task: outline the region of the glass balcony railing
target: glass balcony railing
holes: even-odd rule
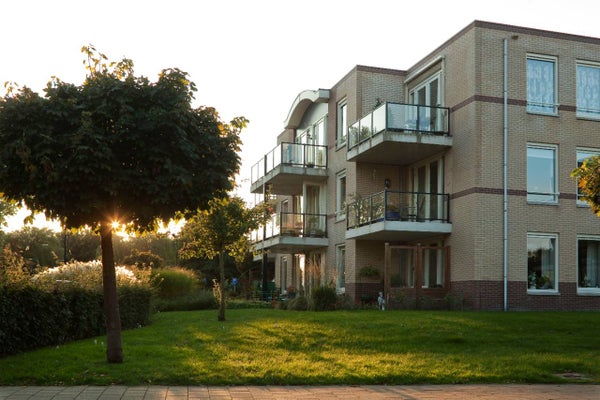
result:
[[[252,233],[252,242],[255,243],[277,236],[308,237],[316,237],[323,238],[327,236],[326,223],[326,214],[320,214],[300,213],[280,212],[272,215],[271,219],[267,223],[264,228],[261,227]]]
[[[450,222],[449,215],[449,195],[418,192],[410,192],[385,190],[371,195],[348,204],[346,214],[347,228],[351,229],[370,224],[382,221],[403,221],[426,222],[436,221],[443,222]]]
[[[251,184],[256,182],[278,166],[283,165],[294,166],[306,168],[319,168],[323,169],[327,167],[327,146],[323,145],[302,144],[285,142],[280,144],[268,153],[256,163],[252,166],[251,173]]]
[[[384,131],[409,131],[435,135],[449,135],[449,109],[442,107],[436,107],[396,103],[384,103],[373,111],[365,116],[348,128],[348,134],[347,145],[349,149],[353,148],[362,142]]]

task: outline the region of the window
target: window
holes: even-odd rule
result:
[[[556,161],[557,147],[549,145],[533,145],[531,144],[527,146],[527,198],[528,202],[539,203],[557,203],[558,199],[557,186],[557,173],[556,169],[557,165]]]
[[[417,130],[421,130],[427,132],[431,132],[441,130],[441,126],[437,126],[443,121],[439,113],[442,110],[431,107],[439,107],[442,101],[441,90],[441,74],[437,73],[410,91],[409,96],[411,104],[425,107],[410,107],[408,119],[415,121]]]
[[[336,177],[337,184],[336,191],[336,216],[338,220],[345,219],[346,215],[346,170],[338,173]]]
[[[286,256],[282,256],[280,260],[280,291],[287,291],[287,283],[288,271],[287,258]]]
[[[577,167],[580,167],[586,159],[591,157],[600,155],[600,150],[596,149],[577,149]],[[588,206],[588,203],[582,200],[583,194],[577,185],[577,206]]]
[[[347,133],[348,127],[347,110],[347,106],[346,99],[345,99],[338,103],[337,120],[337,132],[336,145],[339,147],[343,146],[346,142]]]
[[[557,236],[550,234],[528,234],[527,239],[527,278],[529,291],[557,291],[558,265]]]
[[[540,56],[527,56],[527,112],[556,115],[557,114],[556,69],[556,58]]]
[[[592,236],[590,237],[582,237],[578,238],[577,256],[578,260],[577,268],[578,290],[579,293],[596,293],[600,294],[600,236]]]
[[[600,119],[600,64],[582,63],[577,63],[577,85],[576,89],[577,101],[577,116],[598,119]]]
[[[338,293],[345,293],[345,245],[338,245],[336,248],[336,289]]]

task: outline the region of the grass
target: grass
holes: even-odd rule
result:
[[[600,383],[600,313],[533,313],[376,311],[298,312],[270,309],[227,310],[227,322],[218,322],[216,311],[171,312],[156,314],[150,326],[123,332],[124,364],[106,364],[104,337],[89,339],[0,359],[0,385],[141,384],[198,385],[268,385],[466,383],[566,383],[561,373],[584,377],[577,382]]]

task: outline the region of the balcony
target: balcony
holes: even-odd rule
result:
[[[410,192],[386,190],[355,201],[347,206],[347,224],[346,239],[353,239],[396,241],[409,241],[418,240],[433,235],[450,234],[452,230],[449,215],[449,195],[417,192]]]
[[[325,214],[315,214],[280,212],[273,215],[271,219],[264,228],[260,228],[252,233],[251,240],[255,251],[260,251],[264,249],[274,253],[292,254],[299,253],[322,247],[328,246],[326,216]]]
[[[327,146],[291,143],[281,143],[266,155],[253,166],[251,172],[251,193],[262,193],[264,185],[268,185],[271,194],[288,195],[301,195],[303,183],[321,183],[327,179]]]
[[[447,108],[395,103],[385,103],[349,127],[347,145],[347,161],[367,162],[397,165],[407,165],[431,156],[452,145],[452,138],[449,132],[449,109]]]

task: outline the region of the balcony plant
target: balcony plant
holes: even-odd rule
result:
[[[364,278],[375,279],[379,278],[380,276],[380,271],[376,268],[372,266],[368,265],[363,267],[359,270],[359,276]]]
[[[386,214],[385,219],[387,220],[391,220],[396,221],[400,220],[400,215],[399,208],[397,205],[393,204],[387,204],[386,209]]]
[[[323,237],[325,236],[325,232],[320,222],[320,217],[318,216],[311,216],[308,220],[308,232],[311,238],[312,237]]]

